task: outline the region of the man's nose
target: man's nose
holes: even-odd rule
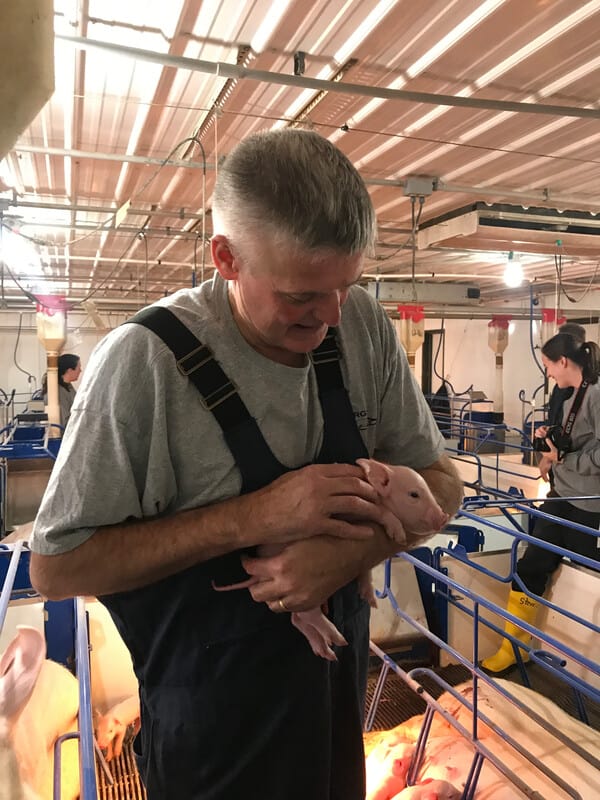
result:
[[[321,298],[316,309],[316,314],[319,320],[331,327],[335,327],[339,325],[341,318],[341,308],[345,298],[346,292],[334,291]]]

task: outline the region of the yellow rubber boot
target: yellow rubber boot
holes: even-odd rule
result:
[[[517,617],[530,624],[534,624],[539,604],[525,593],[511,590],[508,597],[507,611]],[[495,654],[481,662],[482,668],[487,672],[494,674],[502,673],[516,663],[516,659],[512,644],[509,639],[503,638],[499,649]],[[530,634],[510,622],[506,622],[504,631],[528,645],[531,638]],[[522,656],[524,661],[528,660],[528,654],[523,651]]]

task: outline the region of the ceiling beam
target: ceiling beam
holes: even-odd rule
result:
[[[153,158],[146,156],[140,156],[112,153],[103,153],[95,151],[85,151],[67,148],[59,148],[21,144],[16,144],[13,149],[15,151],[35,154],[54,155],[75,158],[86,158],[111,161],[132,163],[145,166],[150,165],[177,167],[196,169],[216,169],[213,163],[205,165],[201,162],[181,160]]]
[[[358,84],[331,81],[251,69],[222,62],[215,62],[172,55],[80,37],[56,34],[56,39],[81,49],[97,49],[152,63],[229,78],[254,80],[265,83],[298,87],[349,95],[442,106],[475,108],[515,113],[526,113],[586,119],[600,119],[600,109],[535,103],[527,103],[419,92]]]

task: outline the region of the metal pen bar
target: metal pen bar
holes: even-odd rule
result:
[[[528,534],[514,531],[504,527],[486,518],[485,524],[489,527],[511,536],[516,537],[520,540],[536,545],[562,556],[566,556],[573,561],[594,570],[598,569],[598,561],[542,540]],[[598,532],[590,528],[550,515],[546,515],[541,512],[543,517],[558,521],[561,525],[585,532],[598,537]],[[480,521],[481,517],[459,510],[457,516],[468,518],[468,519]]]
[[[600,665],[576,652],[567,646],[525,621],[513,615],[505,609],[486,599],[476,594],[471,590],[448,577],[448,576],[425,564],[408,553],[403,553],[398,556],[412,563],[414,567],[436,578],[437,581],[457,589],[473,602],[514,624],[557,650],[561,653],[583,665],[591,671],[600,676]],[[539,596],[535,595],[537,600],[568,616],[575,622],[595,632],[600,632],[600,628],[595,624],[576,615],[552,605]],[[600,702],[600,690],[585,684],[591,692],[590,696]],[[496,627],[484,619],[480,620],[489,627]],[[388,597],[392,600],[393,594],[390,587]],[[444,649],[448,649],[448,645],[443,643]],[[399,613],[403,613],[396,605]]]
[[[422,672],[430,675],[440,686],[444,686],[447,690],[466,707],[473,711],[473,706],[430,670],[423,668],[416,668],[407,673],[371,640],[370,645],[371,650],[412,688],[466,740],[473,746],[475,752],[486,758],[489,762],[527,797],[541,799],[540,793],[535,792],[511,770],[503,764],[501,760],[481,742],[480,738],[473,738],[468,730],[448,711],[425,690],[423,686],[416,681],[413,676]],[[577,800],[582,800],[581,795],[541,762],[527,751],[515,740],[503,732],[501,738],[522,755],[541,772],[565,791],[567,795]],[[481,720],[489,724],[484,715],[480,715]],[[418,767],[413,771],[416,775]],[[467,786],[464,793],[468,792]]]
[[[22,551],[25,543],[21,541],[16,543],[11,547],[12,553],[4,582],[0,594],[0,633],[3,628],[9,603],[13,589],[15,579]]]
[[[89,642],[87,620],[84,600],[81,596],[75,599],[75,642],[76,672],[79,685],[79,713],[80,745],[79,750],[81,793],[81,800],[97,800],[97,792],[95,768],[95,753],[91,704],[91,684],[89,662]]]
[[[407,553],[401,553],[396,556],[407,561],[417,568],[441,582],[458,590],[472,601],[506,620],[511,622],[555,649],[559,652],[585,666],[593,672],[600,675],[599,665],[581,655],[557,640],[526,622],[519,619],[491,601],[477,595],[471,590]],[[471,668],[471,664],[453,648],[403,611],[399,606],[390,586],[385,586],[386,594],[395,612],[423,635],[450,654],[466,667]],[[583,692],[590,698],[600,702],[600,690],[576,678],[568,673],[563,676],[569,685]],[[597,630],[597,626],[574,615],[573,619],[580,624],[592,630]],[[483,618],[482,623],[497,630],[494,625]]]

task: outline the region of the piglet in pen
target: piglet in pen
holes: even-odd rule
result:
[[[54,745],[59,736],[78,729],[77,719],[79,700],[78,681],[68,670],[56,663],[45,658],[46,649],[43,635],[36,629],[19,625],[16,635],[0,658],[0,800],[51,800],[53,795]],[[75,800],[80,794],[78,742],[74,739],[64,742],[61,749],[61,800]]]
[[[531,719],[528,715],[489,686],[479,683],[478,711],[490,719],[491,727],[480,722],[477,736],[504,767],[514,773],[530,796],[559,800],[577,796],[584,800],[596,800],[600,795],[600,733],[569,715],[543,695],[512,682],[496,679],[495,683],[572,741],[572,745],[565,743]],[[417,774],[414,787],[406,787],[406,779],[424,715],[417,715],[389,731],[365,734],[367,789],[366,800],[397,800],[410,797],[427,797],[426,791],[438,790],[437,800],[454,797],[451,786],[462,794],[472,765],[475,751],[472,743],[440,715],[435,713],[427,741],[424,757]],[[525,796],[522,789],[486,759],[476,785],[472,800],[521,800]],[[472,712],[450,693],[446,692],[437,700],[468,732],[472,730]],[[569,787],[568,792],[535,766],[535,757]],[[522,755],[493,731],[497,727],[509,734],[526,752]],[[467,682],[456,687],[457,693],[472,704],[473,698],[472,682]],[[587,755],[577,752],[580,747]]]
[[[448,516],[439,506],[422,476],[410,467],[387,465],[373,459],[357,459],[357,465],[361,467],[367,481],[377,490],[384,513],[384,525],[387,535],[399,544],[406,544],[406,530],[412,535],[428,537],[442,528],[448,522]],[[348,644],[343,636],[323,612],[321,607],[304,611],[291,613],[291,622],[306,638],[315,654],[329,660],[337,660],[332,645],[342,646]],[[372,607],[376,606],[370,571],[358,576],[360,594]],[[254,584],[255,578],[229,586],[212,586],[219,591],[244,588]],[[275,554],[274,547],[258,547],[258,555],[267,556]]]
[[[109,761],[121,755],[123,743],[128,729],[132,725],[134,735],[140,730],[140,707],[138,694],[134,694],[115,704],[104,714],[99,717],[96,728],[96,737],[98,745],[106,754],[106,760]]]
[[[427,779],[421,783],[405,788],[395,795],[393,800],[460,800],[463,793],[447,781],[435,779]]]

